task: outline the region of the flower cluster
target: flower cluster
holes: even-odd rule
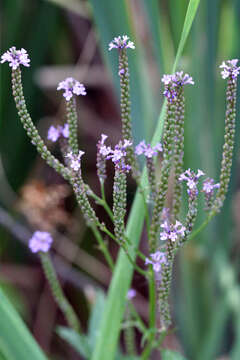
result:
[[[51,237],[50,233],[41,231],[36,231],[32,236],[29,241],[29,246],[30,250],[34,253],[36,253],[40,251],[44,252],[48,252],[50,248],[53,241],[52,236]]]
[[[65,90],[63,94],[64,98],[65,96],[66,101],[69,101],[73,96],[73,94],[78,95],[86,95],[86,90],[84,85],[70,76],[63,81],[60,82],[57,88],[57,90]]]
[[[187,84],[191,84],[194,85],[194,82],[192,77],[188,74],[184,74],[183,71],[179,71],[181,72],[177,72],[172,75],[172,81],[175,87],[176,86],[183,86]]]
[[[53,142],[56,142],[62,135],[64,138],[68,138],[69,136],[69,125],[67,124],[63,125],[65,126],[60,126],[54,127],[53,125],[49,127],[48,134],[47,138]]]
[[[127,154],[126,149],[130,147],[132,144],[129,140],[125,140],[121,141],[115,146],[114,151],[110,146],[106,146],[105,143],[107,136],[103,134],[101,142],[99,148],[99,153],[108,159],[111,159],[113,163],[114,163],[116,167],[127,172],[131,169],[130,165],[126,165],[125,162],[125,158]]]
[[[223,69],[221,72],[222,77],[223,79],[230,78],[233,80],[235,80],[240,72],[240,67],[237,66],[237,64],[239,60],[237,59],[231,59],[233,60],[229,60],[222,62],[222,63],[219,67]]]
[[[11,47],[10,49],[1,56],[1,63],[8,62],[9,62],[9,66],[14,70],[15,70],[21,65],[28,67],[30,66],[30,59],[28,58],[28,54],[25,49],[22,48],[21,50],[16,50],[16,47]]]
[[[160,226],[165,230],[161,232],[160,236],[160,240],[166,241],[164,240],[170,240],[173,242],[174,242],[180,238],[183,238],[185,234],[186,229],[185,226],[184,226],[180,223],[182,222],[176,221],[175,225],[171,224],[170,224],[166,221]]]
[[[214,189],[216,189],[220,187],[220,183],[218,183],[214,184],[214,180],[212,178],[208,178],[203,182],[203,186],[202,191],[203,192],[205,196],[206,208],[207,210],[210,209],[214,193]]]
[[[129,37],[125,35],[121,36],[119,36],[114,38],[109,44],[109,51],[113,49],[114,48],[121,49],[128,48],[135,49],[135,45],[134,44],[132,41],[129,41]]]
[[[78,151],[80,152],[76,155],[71,152],[68,153],[65,157],[69,159],[70,161],[70,166],[73,170],[77,172],[78,171],[80,170],[81,164],[81,158],[84,153],[83,151]]]
[[[163,151],[162,145],[161,143],[157,143],[156,146],[152,147],[150,144],[146,144],[144,140],[143,140],[136,146],[135,150],[135,154],[138,155],[144,154],[147,158],[152,158],[152,157],[157,155],[158,153]]]
[[[148,258],[146,258],[145,263],[147,265],[149,264],[153,265],[153,269],[155,273],[160,273],[162,268],[162,264],[167,264],[167,256],[165,252],[157,251],[154,253],[150,254],[150,259]]]
[[[192,78],[189,74],[184,74],[182,70],[181,72],[177,72],[171,75],[169,74],[164,74],[161,81],[163,82],[165,86],[165,91],[164,89],[163,95],[168,98],[169,101],[171,102],[175,99],[177,95],[177,91],[178,87],[181,87],[187,84],[194,84],[194,82]]]
[[[180,181],[186,181],[188,189],[188,192],[189,196],[194,197],[196,197],[198,194],[197,186],[199,178],[204,175],[205,175],[204,172],[198,169],[197,174],[192,171],[189,169],[180,175],[179,180]]]

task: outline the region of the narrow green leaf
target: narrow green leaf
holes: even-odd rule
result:
[[[182,33],[178,48],[177,53],[173,67],[172,72],[175,72],[179,61],[188,36],[199,5],[200,1],[201,0],[190,0],[187,11],[185,19]],[[163,129],[165,112],[166,103],[165,101],[162,109],[159,115],[157,127],[153,140],[155,144],[159,139],[160,138],[159,134],[161,134]]]
[[[89,322],[88,337],[90,346],[92,351],[93,351],[96,341],[98,335],[99,337],[99,329],[104,309],[105,299],[104,293],[100,290],[98,290],[97,293],[96,297],[96,301],[91,312],[91,314]]]
[[[125,301],[128,288],[129,288],[133,272],[133,268],[124,252],[121,249],[117,262],[109,290],[109,294],[105,305],[105,309],[102,322],[99,331],[100,335],[93,353],[92,360],[97,360],[101,359],[110,360],[114,359],[120,330],[121,323],[124,312]],[[144,217],[142,196],[139,191],[136,194],[129,217],[127,225],[127,236],[132,242],[134,246],[138,246],[143,224]],[[176,60],[174,64],[173,70],[174,72],[181,55],[194,18],[200,0],[191,0],[189,4],[185,20]],[[158,125],[153,138],[153,142],[157,142],[162,133],[164,113],[164,109],[163,107]],[[145,171],[142,178],[143,187],[147,184],[146,173]]]
[[[173,68],[173,72],[175,71],[178,63],[181,56],[188,36],[194,19],[200,2],[200,0],[190,0],[189,3],[185,19],[182,33],[176,56],[175,61]]]
[[[48,360],[44,354],[17,313],[7,298],[2,290],[0,288],[0,348],[3,353],[7,358],[9,360],[24,360],[28,359],[41,360]]]
[[[87,336],[81,334],[81,335],[76,332],[72,329],[65,327],[58,327],[57,330],[58,335],[72,346],[80,355],[84,356],[84,358],[89,359],[91,355],[91,349],[88,340]]]
[[[165,349],[161,351],[162,359],[163,360],[188,360],[184,357],[179,353],[171,350]]]

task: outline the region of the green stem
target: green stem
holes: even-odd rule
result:
[[[189,240],[194,238],[197,235],[207,226],[210,221],[216,214],[214,211],[213,213],[211,213],[199,227],[189,235]]]
[[[80,329],[80,325],[76,314],[74,310],[68,301],[64,294],[58,279],[54,268],[52,262],[48,253],[46,253],[40,252],[39,254],[45,275],[48,281],[54,297],[56,302],[64,314],[69,326],[79,333]]]
[[[155,333],[154,328],[155,330],[156,310],[156,305],[155,288],[154,273],[152,267],[150,271],[149,288],[149,327],[152,331],[150,335],[148,344],[143,352],[141,356],[141,360],[148,360],[151,353],[153,348],[153,344],[155,337]]]
[[[105,194],[103,199],[98,196],[91,190],[88,194],[90,196],[95,200],[97,204],[102,206],[106,211],[112,221],[113,221],[113,214],[111,209],[108,205],[105,198]]]
[[[104,241],[102,237],[95,224],[91,224],[90,226],[99,244],[100,249],[103,253],[106,260],[111,270],[115,269],[114,268],[114,264],[112,258]]]
[[[139,324],[138,328],[144,333],[147,329],[144,323],[134,306],[132,302],[129,301],[129,306],[131,310],[132,316],[137,320],[135,321]]]

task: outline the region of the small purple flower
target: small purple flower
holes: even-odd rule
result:
[[[159,273],[161,272],[162,264],[167,264],[167,258],[166,253],[160,251],[156,251],[155,253],[150,254],[150,258],[146,258],[145,263],[146,265],[150,264],[153,265],[153,269],[155,273]]]
[[[109,155],[112,151],[111,147],[105,145],[105,141],[108,137],[107,135],[103,134],[101,135],[101,139],[98,143],[98,146],[99,152],[101,155],[105,157]]]
[[[192,171],[189,169],[180,175],[179,180],[180,181],[186,181],[188,189],[188,194],[193,197],[197,196],[198,192],[197,187],[198,181],[201,176],[205,175],[204,172],[198,169],[197,175]]]
[[[218,183],[214,184],[214,180],[212,178],[208,178],[203,182],[203,186],[202,191],[204,194],[205,198],[205,202],[206,206],[205,205],[205,210],[207,210],[207,211],[211,209],[214,192],[214,189],[216,189],[220,187],[220,183]]]
[[[135,154],[137,155],[140,155],[144,153],[146,146],[145,140],[143,140],[136,146],[135,150]]]
[[[235,80],[240,72],[240,67],[237,67],[238,59],[233,59],[231,60],[223,61],[221,65],[219,67],[223,69],[221,72],[221,75],[223,79],[225,79],[229,77],[232,78],[233,82]]]
[[[164,74],[161,80],[165,85],[165,88],[163,92],[163,95],[171,102],[176,98],[177,94],[176,90],[174,88],[175,84],[173,82],[173,75],[168,74]]]
[[[52,125],[51,125],[48,131],[48,137],[47,135],[48,140],[50,140],[54,142],[56,142],[60,136],[61,131],[60,126],[55,127]]]
[[[132,289],[129,289],[128,293],[127,294],[127,298],[128,300],[132,300],[136,295],[136,290]]]
[[[114,48],[121,49],[128,48],[135,49],[135,46],[133,42],[131,41],[129,41],[129,37],[125,35],[121,36],[119,36],[114,38],[109,44],[109,51],[113,49]]]
[[[164,240],[170,240],[173,242],[177,241],[180,238],[184,237],[186,229],[185,226],[184,226],[180,223],[182,222],[176,221],[175,225],[171,224],[169,224],[166,220],[161,226],[164,230],[160,235],[160,240],[166,241]]]
[[[64,98],[65,96],[66,101],[68,101],[72,98],[73,94],[78,95],[86,95],[86,90],[84,85],[78,81],[71,77],[69,77],[64,80],[65,81],[60,82],[57,88],[57,90],[65,90],[63,94]]]
[[[99,154],[106,158],[107,160],[111,159],[114,164],[120,169],[126,172],[130,171],[131,168],[130,165],[125,164],[125,158],[127,154],[126,149],[132,145],[132,141],[131,143],[130,141],[125,139],[117,144],[113,150],[110,146],[105,146],[105,141],[107,138],[107,136],[103,134],[102,133],[102,137],[98,144],[98,148]]]
[[[161,80],[165,85],[170,85],[168,84],[172,83],[173,75],[169,74],[164,74]]]
[[[121,141],[116,145],[114,149],[111,149],[111,147],[107,147],[103,145],[100,151],[105,157],[106,155],[106,160],[111,159],[117,168],[126,172],[130,172],[131,166],[126,164],[125,163],[125,158],[127,154],[126,149],[132,145],[132,144],[133,143],[128,140],[124,139],[123,142]]]
[[[64,157],[68,157],[66,158],[70,159],[70,166],[73,170],[77,172],[77,170],[78,172],[81,166],[81,158],[84,153],[83,151],[79,151],[78,155],[76,155],[71,152],[70,152]]]
[[[202,191],[203,192],[207,195],[211,194],[211,192],[212,194],[215,188],[219,188],[220,187],[220,183],[218,183],[214,184],[214,180],[212,178],[208,178],[203,182],[203,186]]]
[[[68,138],[69,138],[69,125],[66,123],[62,128],[61,133],[63,136],[63,137]]]
[[[171,103],[176,97],[177,95],[177,87],[186,85],[187,84],[194,84],[193,78],[188,75],[190,74],[184,74],[182,70],[181,72],[177,72],[171,75],[169,74],[164,74],[161,80],[165,85],[165,88],[163,94]]]
[[[41,231],[36,231],[32,236],[29,241],[29,246],[30,250],[34,253],[36,253],[40,251],[44,252],[48,252],[50,248],[53,241],[52,236],[51,237],[50,233]]]
[[[135,151],[136,155],[140,155],[143,154],[148,158],[152,158],[152,157],[157,155],[158,153],[163,151],[161,143],[157,143],[156,146],[152,147],[150,144],[146,144],[144,140],[143,140],[136,146]]]
[[[123,76],[125,73],[125,69],[123,68],[119,70],[118,74],[119,76]]]
[[[69,125],[67,124],[66,123],[63,127],[61,126],[54,127],[53,125],[49,127],[48,134],[47,138],[52,141],[55,142],[59,139],[60,136],[67,138],[69,137]]]
[[[28,67],[30,66],[30,59],[28,58],[28,54],[25,49],[22,48],[21,50],[16,50],[16,47],[11,47],[10,49],[1,56],[1,63],[8,62],[9,62],[9,66],[12,67],[13,70],[15,70],[21,65]]]
[[[176,73],[172,75],[172,80],[175,86],[183,86],[187,84],[194,84],[194,82],[192,78],[189,74],[184,74],[183,71],[179,71],[181,72],[176,72]]]

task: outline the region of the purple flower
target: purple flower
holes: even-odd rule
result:
[[[187,84],[194,84],[194,82],[192,78],[189,74],[184,74],[182,70],[181,72],[176,72],[176,73],[172,75],[172,79],[174,86],[183,86]]]
[[[49,234],[51,233],[40,231],[36,231],[32,236],[29,241],[29,246],[30,250],[34,253],[41,251],[44,252],[48,252],[50,248],[53,241],[52,236]]]
[[[130,141],[125,139],[126,140],[121,141],[116,145],[114,149],[113,149],[109,146],[105,146],[105,141],[107,137],[106,135],[102,134],[102,139],[99,143],[99,153],[108,159],[111,159],[114,164],[120,169],[125,171],[128,172],[131,168],[129,165],[125,164],[125,158],[127,154],[126,149],[132,145],[132,141],[131,143]]]
[[[133,42],[131,41],[129,41],[129,37],[125,35],[121,36],[119,36],[114,38],[109,44],[109,51],[113,49],[114,48],[120,49],[127,48],[135,49],[135,46]]]
[[[172,83],[172,81],[173,75],[169,74],[164,74],[161,80],[165,85],[168,85]]]
[[[181,72],[177,72],[171,75],[169,74],[164,74],[161,80],[165,85],[165,88],[163,94],[171,103],[177,96],[177,90],[176,92],[177,87],[186,85],[187,84],[194,84],[193,78],[188,75],[190,74],[184,74],[182,70]]]
[[[187,183],[188,190],[188,194],[193,197],[196,196],[197,196],[198,192],[197,187],[198,181],[201,176],[205,175],[204,172],[198,169],[197,175],[192,171],[189,169],[180,175],[179,180],[180,181],[186,181]]]
[[[167,264],[167,258],[166,253],[159,251],[157,251],[157,252],[150,254],[150,258],[146,258],[145,263],[146,265],[149,264],[153,265],[153,268],[154,272],[159,273],[161,272],[162,264]]]
[[[98,144],[99,153],[103,156],[105,157],[109,155],[111,152],[112,154],[112,150],[110,146],[106,146],[105,144],[105,140],[109,137],[107,135],[103,134],[101,135],[101,139]]]
[[[144,153],[146,146],[145,140],[143,140],[136,146],[135,150],[135,154],[137,155],[140,155]]]
[[[175,225],[171,224],[169,224],[166,220],[161,226],[164,230],[160,235],[160,240],[166,241],[164,240],[170,240],[173,242],[174,242],[180,238],[184,237],[186,229],[185,226],[184,226],[180,223],[182,222],[176,221]]]
[[[70,159],[70,166],[73,170],[77,172],[80,169],[81,165],[81,158],[84,153],[83,151],[79,151],[78,155],[76,155],[71,152],[70,152],[64,157],[68,157],[66,158]]]
[[[225,79],[229,77],[233,79],[231,80],[235,80],[240,72],[240,67],[237,67],[238,59],[233,59],[231,60],[223,61],[221,65],[219,67],[223,69],[221,72],[221,75],[223,79]]]
[[[13,70],[15,70],[21,65],[28,67],[30,66],[30,59],[28,58],[28,54],[25,49],[22,48],[21,50],[16,50],[16,47],[11,47],[10,49],[1,56],[1,63],[8,62],[9,62],[9,66],[12,67]]]
[[[61,126],[54,127],[53,125],[49,127],[48,134],[47,138],[52,141],[55,142],[58,140],[61,135],[66,138],[70,137],[69,136],[69,125],[67,124],[66,123],[63,127]]]
[[[214,184],[214,180],[211,178],[207,178],[203,183],[202,193],[203,191],[205,198],[205,203],[206,205],[205,210],[207,210],[207,211],[211,209],[214,192],[214,188],[215,189],[220,187],[220,183],[218,183]]]
[[[129,289],[128,293],[127,294],[127,299],[129,300],[133,299],[136,295],[136,290],[132,289]]]
[[[86,95],[86,91],[85,86],[73,78],[71,77],[69,77],[64,80],[65,81],[60,82],[57,88],[57,90],[65,90],[63,94],[63,95],[66,99],[66,101],[68,101],[72,98],[73,94],[78,95]]]
[[[125,69],[123,68],[119,70],[118,75],[121,76],[125,74]]]
[[[146,157],[151,158],[154,156],[156,156],[158,153],[163,151],[161,143],[157,143],[156,146],[153,147],[149,144],[146,145],[145,141],[143,140],[136,146],[135,151],[136,155],[139,155],[144,154]]]
[[[52,125],[51,125],[48,131],[48,135],[47,138],[52,141],[55,142],[57,141],[60,136],[60,126],[56,127],[55,127]]]
[[[165,85],[165,88],[163,94],[171,103],[174,100],[177,95],[177,93],[175,89],[174,88],[175,84],[173,82],[173,75],[168,74],[164,74],[161,80]]]
[[[203,186],[202,191],[203,192],[207,195],[212,194],[215,188],[219,188],[220,187],[220,183],[218,183],[214,184],[214,180],[212,178],[208,178],[203,182]]]
[[[63,137],[68,138],[69,138],[69,125],[66,123],[62,128],[61,132],[63,136]]]

